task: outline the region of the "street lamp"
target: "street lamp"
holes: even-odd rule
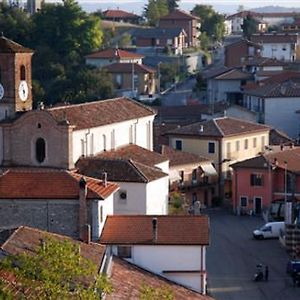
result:
[[[285,218],[284,216],[285,224],[289,223],[288,222],[288,216],[287,199],[287,161],[284,161],[285,168],[284,171],[284,199],[285,207],[284,205],[285,209]]]

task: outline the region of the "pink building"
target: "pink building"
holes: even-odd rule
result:
[[[285,199],[285,188],[286,190],[287,200],[300,201],[300,147],[294,148],[292,147],[288,149],[281,147],[279,151],[272,151],[250,159],[230,165],[234,171],[232,179],[233,209],[236,213],[240,214],[253,212],[256,214],[261,214],[263,209],[269,208],[272,201],[281,199]]]

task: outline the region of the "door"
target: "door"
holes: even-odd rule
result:
[[[255,206],[255,214],[260,215],[262,210],[262,198],[260,197],[256,197],[254,198]]]

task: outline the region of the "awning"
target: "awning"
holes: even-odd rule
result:
[[[201,164],[200,167],[203,171],[206,176],[217,176],[218,174],[217,172],[211,163],[207,164]]]

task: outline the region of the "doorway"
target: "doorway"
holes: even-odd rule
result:
[[[254,211],[256,215],[260,215],[262,211],[262,198],[260,197],[255,197],[254,200],[255,207],[255,211]]]

